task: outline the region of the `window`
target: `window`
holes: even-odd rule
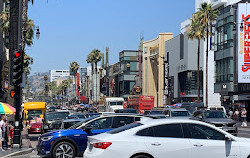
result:
[[[142,125],[144,124],[138,123],[133,123],[123,126],[120,127],[112,130],[106,133],[115,134],[128,130],[129,129],[131,129]]]
[[[144,54],[147,54],[147,47],[144,47]]]
[[[122,116],[116,116],[118,117],[114,117],[114,123],[113,128],[117,128],[123,126],[134,122],[134,117]]]
[[[225,135],[216,130],[209,127],[203,125],[193,124],[183,124],[184,137],[186,138],[199,139],[204,139],[219,140],[223,140],[225,139]]]
[[[167,124],[165,125],[154,126],[153,129],[155,138],[156,137],[166,137],[179,138],[183,138],[182,127],[181,129],[181,124]]]
[[[154,136],[153,129],[152,127],[148,128],[147,128],[140,131],[136,133],[136,135],[141,136],[148,136],[153,137]]]
[[[112,117],[104,117],[106,118],[101,118],[93,121],[88,124],[88,125],[92,126],[92,128],[93,130],[98,129],[107,129],[111,128],[112,124]]]

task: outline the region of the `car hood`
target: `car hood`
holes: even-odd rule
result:
[[[44,137],[42,136],[48,136],[52,135],[65,133],[70,134],[78,133],[84,130],[80,129],[61,129],[59,130],[54,130],[50,132],[46,133],[40,136]]]
[[[235,121],[231,119],[227,118],[207,118],[209,119],[204,119],[205,122],[216,124],[230,124],[235,123]]]

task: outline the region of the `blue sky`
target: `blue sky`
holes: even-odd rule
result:
[[[138,49],[140,34],[143,33],[145,41],[157,37],[159,32],[172,32],[177,36],[180,31],[180,23],[190,17],[194,11],[195,0],[109,0],[47,0],[35,0],[34,5],[29,4],[29,18],[33,19],[36,26],[40,27],[41,36],[39,40],[34,39],[34,45],[26,48],[27,53],[35,59],[32,68],[32,73],[37,72],[47,72],[51,69],[69,69],[69,64],[73,61],[77,61],[82,66],[87,66],[86,57],[95,47],[104,52],[107,45],[110,49],[109,63],[113,64],[118,61],[118,55],[121,50],[131,50]]]

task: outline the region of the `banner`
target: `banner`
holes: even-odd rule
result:
[[[237,28],[238,38],[238,79],[238,83],[250,83],[250,19],[250,5],[247,3],[239,3],[238,6]],[[243,30],[242,28],[243,25]]]

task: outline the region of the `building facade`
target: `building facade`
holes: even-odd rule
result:
[[[163,106],[164,102],[164,95],[163,91],[164,85],[164,62],[165,46],[165,42],[170,39],[174,37],[172,33],[159,33],[159,35],[157,38],[147,41],[143,42],[143,51],[142,66],[143,70],[142,79],[142,91],[143,95],[154,96],[155,100],[155,101],[154,105],[158,107]]]
[[[165,55],[164,62],[165,68],[164,79],[165,77],[164,84],[167,87],[164,87],[165,91],[164,92],[165,98],[167,98],[168,102],[167,104],[171,104],[179,102],[192,102],[197,101],[197,92],[198,94],[197,87],[197,48],[198,44],[197,40],[191,40],[187,38],[186,33],[184,33],[177,36],[165,42]],[[203,101],[203,65],[203,54],[200,54],[200,60],[199,64],[200,70],[200,100]],[[203,50],[201,48],[201,53]]]
[[[50,70],[49,74],[50,72],[50,82],[54,81],[58,78],[61,78],[70,77],[70,71],[68,70]]]

